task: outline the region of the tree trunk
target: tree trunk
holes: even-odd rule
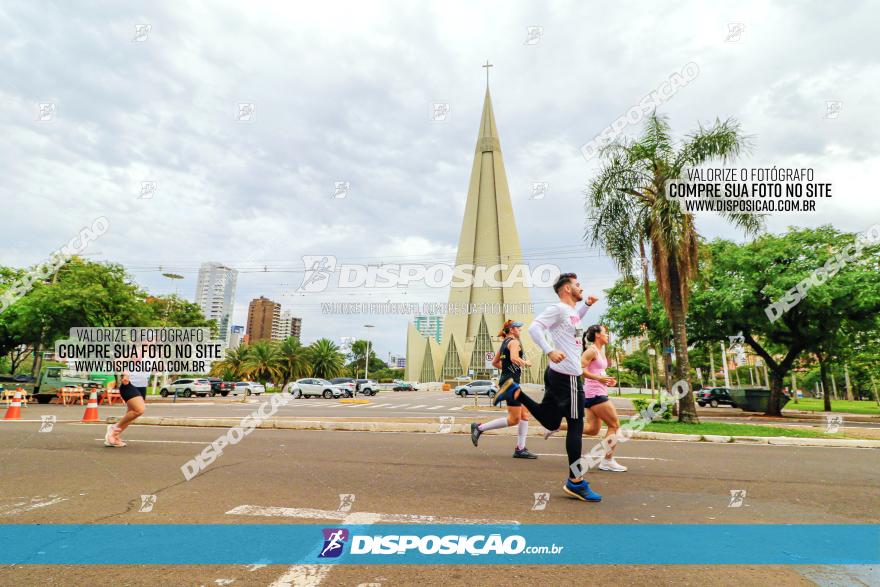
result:
[[[645,251],[644,242],[640,237],[639,243],[641,263],[643,283],[647,312],[650,317],[652,309],[652,304],[651,300],[648,270],[648,262]]]
[[[37,378],[42,361],[42,354],[41,350],[42,346],[40,341],[35,344],[33,348],[34,356],[31,372],[31,376]]]
[[[783,382],[786,370],[783,368],[778,369],[772,369],[770,372],[770,396],[768,404],[768,408],[764,415],[770,416],[781,417],[781,412],[780,399],[782,395]]]
[[[825,362],[820,354],[816,352],[816,356],[820,369],[820,377],[821,385],[824,389],[823,391],[824,411],[831,412],[831,399],[828,391],[827,378],[827,372]]]
[[[678,269],[673,259],[669,264],[669,280],[671,319],[673,327],[673,338],[676,355],[676,372],[679,381],[684,381],[688,392],[679,401],[679,412],[678,417],[680,422],[689,423],[699,423],[693,395],[691,389],[689,374],[689,363],[687,347],[687,338],[684,307],[681,292]]]

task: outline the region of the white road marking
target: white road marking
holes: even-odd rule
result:
[[[272,517],[289,517],[303,519],[338,520],[345,521],[350,514],[334,510],[325,510],[310,508],[294,508],[241,505],[226,512],[227,515],[238,515]],[[451,524],[484,525],[498,524],[509,525],[519,525],[518,521],[508,520],[472,519],[412,514],[393,514],[357,512],[358,516],[375,516],[375,522],[430,524]],[[362,523],[358,521],[349,523]]]
[[[376,404],[368,406],[367,407],[372,409],[373,408],[378,408],[391,405],[393,404],[388,404],[384,403],[382,404]]]
[[[133,439],[129,439],[128,438],[124,439],[125,442],[146,443],[161,443],[184,444],[197,444],[204,445],[209,443],[211,441],[188,441],[166,440],[155,440]],[[93,440],[99,441],[103,441],[105,438],[97,438]]]
[[[427,410],[435,410],[444,408],[446,406],[438,405],[436,406],[428,407]]]
[[[273,582],[270,587],[315,587],[323,581],[332,569],[332,565],[293,565],[280,577]],[[343,524],[371,525],[378,521],[380,515],[366,512],[353,512],[344,514],[341,519]]]
[[[411,410],[413,409],[424,408],[429,407],[425,404],[419,404],[421,405],[416,405],[408,408],[406,408]]]
[[[51,495],[46,498],[38,497],[31,498],[30,503],[24,502],[15,503],[10,507],[0,510],[0,515],[12,515],[24,513],[56,504],[68,500],[68,498],[59,497],[54,495]]]
[[[666,461],[671,460],[669,459],[653,457],[645,457],[623,456],[617,456],[615,455],[615,459],[645,460]],[[550,456],[567,457],[567,454],[561,453],[532,453],[538,456]]]
[[[449,411],[458,411],[463,409],[463,406],[456,406],[458,407],[453,407],[449,408]]]

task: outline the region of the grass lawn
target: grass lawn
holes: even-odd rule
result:
[[[843,434],[825,434],[818,430],[803,428],[796,428],[767,426],[751,424],[730,424],[722,422],[706,422],[698,424],[686,424],[673,421],[674,422],[651,422],[644,431],[680,434],[702,434],[726,436],[794,437],[813,438],[844,438]]]
[[[858,401],[836,400],[831,399],[832,412],[844,412],[865,415],[880,415],[880,408],[875,401]],[[784,410],[796,410],[816,412],[824,411],[824,401],[821,399],[809,398],[800,398],[797,404],[790,400],[786,405]]]

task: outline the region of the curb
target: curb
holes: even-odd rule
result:
[[[419,433],[470,434],[470,423],[443,424],[432,422],[369,422],[267,419],[261,422],[255,427],[262,429],[308,430],[378,432],[402,432]],[[757,444],[787,446],[840,447],[855,448],[880,448],[880,440],[858,439],[734,436],[665,433],[640,431],[632,434],[632,439],[683,442],[705,442],[715,444]],[[241,424],[241,418],[186,418],[164,417],[140,417],[134,424],[143,425],[231,428]],[[538,429],[533,428],[529,434],[535,436],[542,434]]]

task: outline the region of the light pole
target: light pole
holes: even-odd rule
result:
[[[370,324],[365,324],[364,327],[368,329],[367,334],[368,338],[367,339],[367,349],[365,363],[365,379],[368,379],[369,359],[370,358],[371,344],[369,338],[369,330],[375,326]]]
[[[165,326],[167,326],[169,317],[175,298],[178,297],[178,287],[177,282],[185,278],[181,274],[170,273],[162,273],[163,277],[170,279],[174,285],[174,296],[169,301],[165,314]],[[162,384],[163,386],[167,385],[168,374],[166,371],[163,375],[163,379]],[[154,393],[158,383],[158,373],[156,373],[154,381]],[[174,400],[176,401],[177,395],[175,392]]]

